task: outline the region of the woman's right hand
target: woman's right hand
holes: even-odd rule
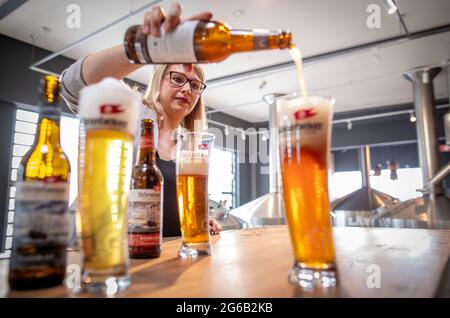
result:
[[[145,13],[144,21],[142,26],[142,30],[144,34],[151,35],[155,37],[160,37],[161,33],[161,25],[165,32],[170,32],[174,30],[182,21],[180,17],[181,15],[181,5],[177,3],[173,3],[170,7],[168,14],[166,15],[163,9],[159,6],[155,6],[149,11]],[[212,13],[208,12],[202,12],[184,20],[210,20],[212,17]]]

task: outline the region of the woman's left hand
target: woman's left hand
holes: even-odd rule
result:
[[[200,20],[207,21],[212,18],[212,12],[202,12],[194,15],[186,19],[180,19],[182,9],[180,3],[175,3],[170,6],[168,14],[166,15],[163,9],[159,6],[155,6],[149,11],[145,13],[144,20],[142,26],[142,30],[143,34],[150,34],[155,37],[161,37],[161,26],[167,32],[172,32],[182,21],[187,20]]]
[[[219,222],[214,219],[210,219],[209,222],[210,229],[210,233],[213,235],[217,235],[222,229],[222,228]]]

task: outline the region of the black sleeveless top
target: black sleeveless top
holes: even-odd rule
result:
[[[164,179],[163,194],[163,237],[181,236],[180,224],[179,220],[178,211],[178,205],[176,195],[176,169],[175,162],[171,160],[169,161],[164,160],[160,159],[158,153],[156,153],[156,163],[162,174]]]

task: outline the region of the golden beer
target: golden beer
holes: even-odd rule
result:
[[[80,134],[78,168],[79,177],[77,211],[80,219],[82,244],[84,254],[82,280],[82,290],[96,293],[98,292],[110,295],[127,288],[130,282],[128,272],[129,254],[128,256],[127,223],[128,197],[130,186],[133,155],[133,146],[134,136],[137,130],[137,121],[138,111],[141,101],[139,95],[116,79],[106,78],[99,83],[85,87],[81,90],[80,101]]]
[[[208,243],[209,239],[208,198],[208,175],[177,175],[177,196],[180,213],[179,215],[180,219],[181,230],[184,242],[187,244],[204,243]]]
[[[79,169],[80,173],[78,205],[81,221],[81,227],[86,270],[93,271],[105,270],[116,275],[125,275],[128,260],[127,247],[127,198],[131,171],[133,139],[129,134],[123,132],[104,130],[86,131],[86,142],[84,149],[80,149]]]
[[[70,166],[69,161],[60,144],[60,109],[58,102],[60,83],[54,76],[45,76],[42,81],[39,93],[39,119],[36,137],[31,148],[23,158],[19,166],[17,180],[14,184],[16,188],[16,196],[12,250],[9,266],[9,284],[11,289],[28,289],[49,287],[61,284],[65,276],[66,268],[66,250],[68,241],[69,223],[68,207]]]
[[[280,99],[277,106],[281,109],[280,123],[280,162],[286,215],[295,256],[295,262],[290,274],[290,281],[305,288],[328,287],[336,285],[336,273],[335,258],[328,193],[328,154],[330,146],[332,106],[335,101],[319,97],[307,96],[296,98],[292,96]]]

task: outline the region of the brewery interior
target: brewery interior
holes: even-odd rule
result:
[[[306,85],[312,93],[335,97],[329,175],[329,189],[334,226],[362,227],[450,229],[450,0],[398,0],[394,1],[374,0],[319,1],[275,0],[220,1],[180,0],[184,18],[204,10],[213,12],[214,18],[239,29],[291,30],[294,44],[302,50]],[[16,181],[18,164],[32,143],[37,123],[36,89],[43,74],[58,74],[78,59],[105,48],[122,43],[124,33],[129,26],[141,23],[145,12],[154,4],[168,8],[170,1],[127,0],[71,1],[36,0],[24,1],[1,0],[0,5],[0,77],[0,135],[3,150],[0,159],[0,256],[8,257],[11,246],[14,217],[14,197],[12,182]],[[211,159],[209,192],[211,216],[216,218],[226,230],[285,224],[277,156],[278,138],[272,133],[277,115],[274,106],[277,97],[300,91],[295,66],[287,50],[266,51],[234,54],[221,63],[204,65],[208,86],[203,96],[206,105],[208,126],[221,133]],[[70,192],[71,203],[77,196],[77,171],[78,119],[62,101],[63,114],[61,127],[62,145],[69,157],[72,166]],[[149,64],[128,77],[125,81],[145,92],[153,67]],[[79,23],[70,17],[79,11]]]

